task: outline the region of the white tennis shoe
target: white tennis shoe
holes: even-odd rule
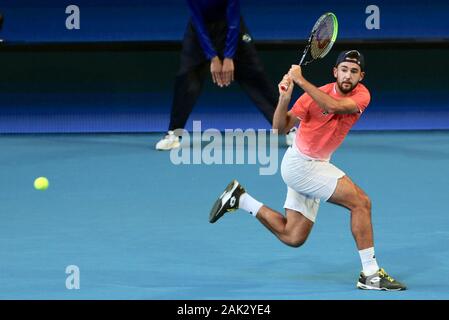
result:
[[[179,137],[174,134],[174,131],[168,131],[167,135],[156,144],[156,150],[169,150],[180,147],[180,144]]]

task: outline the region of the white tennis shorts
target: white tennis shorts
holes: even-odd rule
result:
[[[320,200],[327,201],[335,191],[339,177],[340,178],[346,174],[328,161],[318,160],[313,159],[301,153],[294,142],[293,146],[289,147],[284,156],[281,165],[281,174],[284,181],[287,185],[287,194],[284,208],[297,211],[313,222],[315,222],[319,206]]]

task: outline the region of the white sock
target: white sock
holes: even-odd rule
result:
[[[247,193],[245,193],[240,196],[239,201],[239,208],[244,210],[250,213],[255,217],[260,209],[263,205],[263,204],[252,197]]]
[[[375,256],[374,247],[369,248],[358,251],[361,259],[363,270],[364,275],[367,276],[373,275],[375,273],[379,270],[379,267],[376,260]]]

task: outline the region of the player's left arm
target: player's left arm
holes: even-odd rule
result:
[[[297,65],[293,65],[289,72],[289,74],[295,83],[299,86],[312,97],[312,98],[325,112],[335,114],[342,114],[359,113],[360,110],[357,104],[353,99],[349,98],[343,98],[339,100],[332,97],[324,92],[320,90],[314,85],[305,79],[302,75],[301,68]]]

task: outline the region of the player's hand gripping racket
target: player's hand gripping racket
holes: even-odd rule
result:
[[[331,49],[337,37],[338,33],[338,21],[336,16],[332,13],[329,12],[324,14],[318,19],[313,28],[309,37],[308,42],[305,48],[301,59],[299,63],[300,66],[304,66],[308,64],[317,59],[324,58]],[[283,85],[280,86],[283,91],[287,91],[288,87],[289,86]]]

